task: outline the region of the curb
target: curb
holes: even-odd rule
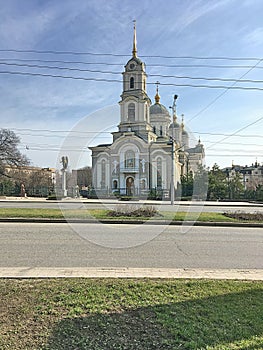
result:
[[[140,224],[149,225],[155,225],[178,226],[182,225],[187,226],[200,226],[223,227],[232,227],[255,228],[263,228],[263,223],[249,222],[215,222],[193,221],[176,221],[154,220],[145,221],[143,220],[120,220],[110,219],[112,220],[104,219],[99,220],[93,219],[66,219],[32,218],[0,218],[0,223],[53,223],[59,223],[92,224],[99,224],[97,223],[106,224],[121,224],[142,225]]]
[[[11,199],[5,198],[7,199],[0,198],[0,203],[4,203],[8,202],[15,203],[27,203],[31,204],[36,203],[48,203],[67,204],[77,204],[75,203],[94,204],[137,204],[141,201],[130,201],[126,202],[112,199],[100,199],[102,200],[94,199],[88,199],[84,198],[75,200],[74,199],[64,200],[47,200],[46,198],[40,199],[34,199],[28,198],[24,199],[18,198],[20,199]],[[211,201],[175,201],[174,204],[176,206],[203,206],[205,207],[222,206],[229,207],[227,206],[236,207],[243,207],[245,208],[253,206],[254,207],[263,207],[263,202],[254,202],[250,201],[244,202],[239,202],[217,201],[219,202]],[[148,205],[171,205],[169,200],[165,201],[143,200],[141,204]]]
[[[2,267],[0,270],[0,278],[134,278],[183,279],[200,279],[241,280],[246,280],[263,281],[263,269],[224,269],[182,268],[136,268],[122,267],[118,268],[112,267],[107,268],[99,267],[95,268],[83,267],[71,267],[65,268],[53,267]]]

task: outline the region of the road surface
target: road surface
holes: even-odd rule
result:
[[[227,211],[263,212],[263,204],[258,203],[258,204],[243,202],[245,203],[237,202],[175,202],[175,206],[171,206],[169,201],[159,202],[161,201],[150,201],[128,202],[122,202],[115,200],[83,200],[83,202],[79,200],[50,201],[44,200],[39,200],[22,199],[18,200],[0,200],[0,208],[44,208],[55,209],[59,208],[66,209],[72,209],[82,207],[86,209],[112,209],[120,205],[140,205],[142,204],[153,205],[161,211],[172,211],[209,212],[217,212],[221,213]]]
[[[263,269],[263,228],[205,227],[198,227],[158,226],[159,233],[154,225],[76,224],[72,226],[66,224],[56,224],[0,223],[0,267],[60,267],[123,267],[146,268],[198,268],[221,269]]]

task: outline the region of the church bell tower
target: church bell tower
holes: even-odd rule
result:
[[[152,140],[152,129],[150,122],[149,110],[151,103],[151,101],[146,92],[146,84],[147,76],[145,70],[145,65],[137,56],[136,24],[134,20],[133,48],[132,51],[132,57],[125,66],[125,70],[123,73],[123,91],[121,95],[120,108],[120,121],[118,134],[126,132],[133,132],[138,136],[149,142]]]

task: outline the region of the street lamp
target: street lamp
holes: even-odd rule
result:
[[[176,114],[176,101],[178,97],[178,95],[174,95],[173,104],[173,105],[168,108],[171,108],[172,110],[172,136],[171,140],[172,146],[172,157],[171,162],[172,160],[171,169],[171,186],[170,190],[171,194],[171,205],[174,205],[174,193],[175,183],[174,185],[175,179],[174,180],[175,164],[174,165],[175,158],[175,144],[174,146],[175,139],[174,120],[174,118]]]

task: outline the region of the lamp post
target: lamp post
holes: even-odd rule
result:
[[[170,200],[171,198],[171,204],[173,207],[174,203],[174,196],[175,180],[174,176],[175,170],[175,163],[174,165],[175,157],[175,144],[174,146],[175,138],[174,121],[174,117],[176,114],[176,101],[178,97],[178,95],[174,95],[173,105],[170,107],[168,107],[172,109],[172,137],[171,141],[172,145],[171,163],[172,161],[171,168],[171,186],[170,190],[171,194]]]

